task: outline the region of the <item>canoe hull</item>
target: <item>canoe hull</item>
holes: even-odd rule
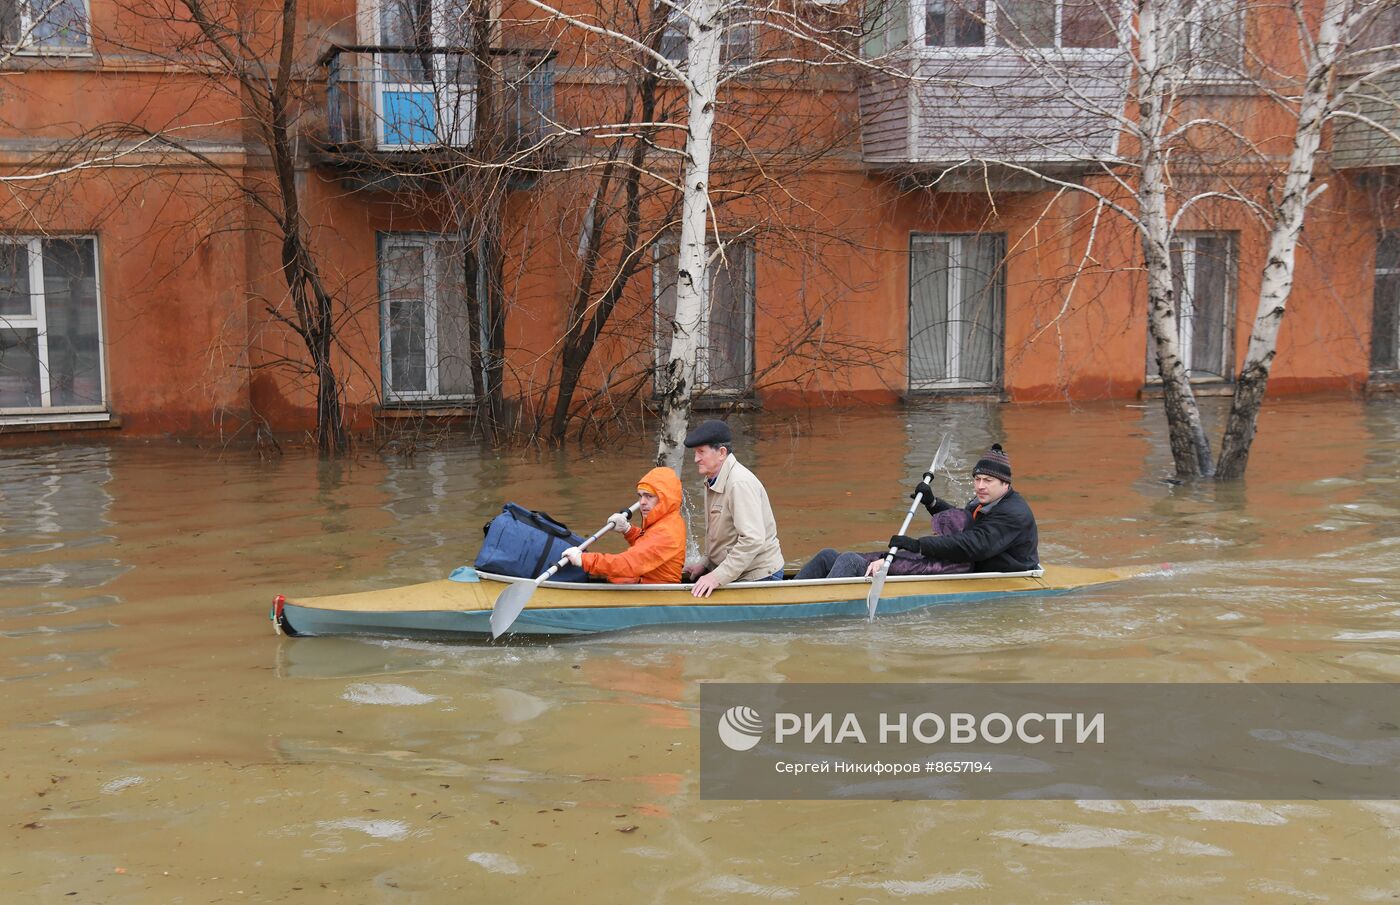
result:
[[[721,589],[708,599],[694,598],[684,586],[621,586],[544,583],[511,628],[511,634],[523,636],[566,636],[653,626],[712,625],[803,619],[864,618],[869,583],[861,578],[832,581],[738,583]],[[387,637],[470,640],[490,638],[489,618],[496,595],[516,579],[461,569],[451,579],[386,590],[298,600],[278,598],[272,616],[278,630],[290,635],[363,635]],[[891,577],[883,588],[879,614],[892,615],[942,604],[964,604],[1011,596],[1054,595],[1139,574],[1146,569],[1083,569],[1072,567],[1049,567],[1041,572],[979,575]]]

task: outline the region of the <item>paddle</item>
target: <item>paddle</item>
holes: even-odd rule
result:
[[[873,621],[888,571],[898,548],[891,546],[886,556],[872,578],[872,585],[867,598],[868,620]],[[938,470],[946,460],[949,450],[949,436],[945,434],[942,439],[928,470],[924,475],[925,481],[931,483]],[[922,494],[916,493],[898,533],[905,534],[916,510],[921,503]]]
[[[552,576],[567,563],[567,559],[562,557],[552,567],[531,582],[514,582],[497,597],[490,618],[490,624],[493,641],[507,631],[523,610],[538,587]],[[581,550],[585,549],[601,536],[612,529],[608,522],[604,526],[577,546]],[[634,503],[623,511],[630,517],[638,509],[639,503]]]

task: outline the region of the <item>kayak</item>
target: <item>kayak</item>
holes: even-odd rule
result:
[[[862,577],[834,579],[737,582],[719,588],[708,598],[693,597],[688,584],[627,585],[546,581],[540,585],[510,629],[510,634],[530,636],[571,636],[649,626],[710,625],[780,620],[866,617],[870,581]],[[292,636],[354,635],[451,640],[477,640],[491,637],[489,619],[495,600],[510,584],[534,581],[462,568],[455,570],[448,578],[404,587],[321,597],[275,599],[270,616],[277,632]],[[1086,568],[1054,565],[1032,571],[889,577],[880,593],[879,615],[904,613],[939,604],[960,604],[1005,597],[1054,595],[1141,575],[1157,567]]]

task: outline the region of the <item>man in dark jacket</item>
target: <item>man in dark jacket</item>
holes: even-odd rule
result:
[[[999,444],[995,444],[978,461],[973,471],[975,498],[964,507],[971,517],[969,526],[960,533],[916,538],[897,534],[890,539],[890,546],[918,554],[929,560],[971,563],[973,572],[1018,572],[1039,568],[1037,527],[1030,506],[1011,486],[1012,475],[1008,456]],[[935,497],[925,483],[916,490],[931,514],[953,508],[952,504]]]

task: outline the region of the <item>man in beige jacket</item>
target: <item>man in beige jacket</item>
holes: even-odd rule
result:
[[[686,564],[684,577],[696,581],[692,592],[695,597],[708,597],[715,588],[736,581],[781,580],[784,561],[777,536],[776,524],[765,488],[756,476],[739,462],[732,452],[732,436],[726,422],[711,419],[691,431],[684,440],[685,447],[693,449],[695,465],[705,480],[706,552],[704,559]]]

